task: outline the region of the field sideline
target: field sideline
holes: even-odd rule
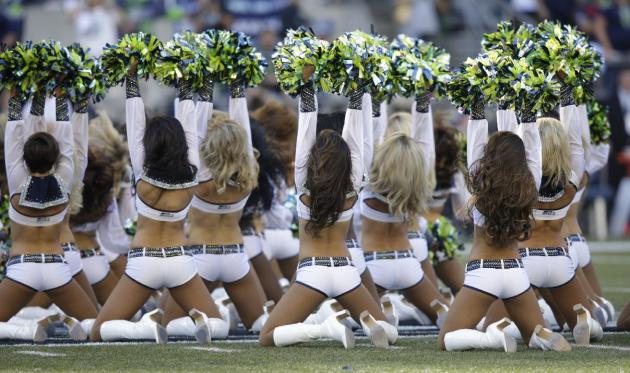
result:
[[[0,346],[0,370],[17,371],[33,370],[44,371],[178,371],[249,372],[310,371],[404,372],[432,370],[447,371],[600,371],[630,371],[630,333],[608,332],[602,342],[586,348],[576,348],[570,353],[527,351],[522,344],[516,354],[487,351],[477,351],[454,353],[439,352],[435,335],[403,336],[392,349],[386,351],[370,348],[367,339],[358,337],[356,349],[344,350],[339,344],[331,342],[317,342],[289,348],[260,348],[253,339],[215,342],[208,346],[199,346],[191,342],[175,342],[162,346],[145,343],[78,344],[47,344],[41,345],[25,344]],[[619,311],[625,302],[630,299],[630,252],[605,251],[594,253],[593,259],[607,296]]]

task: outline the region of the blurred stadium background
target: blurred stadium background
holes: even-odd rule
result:
[[[343,32],[358,29],[369,31],[373,25],[376,32],[392,37],[401,32],[433,41],[452,54],[451,66],[455,67],[467,57],[478,54],[482,33],[494,30],[500,20],[520,20],[533,23],[542,19],[558,20],[575,25],[588,34],[606,58],[606,68],[596,87],[597,98],[610,106],[610,120],[612,128],[612,148],[610,161],[607,167],[591,178],[591,184],[581,218],[587,235],[598,240],[626,238],[629,234],[630,189],[630,0],[99,0],[0,0],[0,40],[9,46],[18,40],[56,39],[66,44],[79,42],[98,54],[105,43],[116,41],[119,35],[140,30],[154,33],[162,40],[169,40],[174,32],[185,30],[200,31],[210,28],[227,28],[249,33],[267,57],[271,56],[275,43],[282,38],[286,29],[304,24],[310,26],[320,37],[332,39]],[[171,111],[174,91],[150,81],[144,95],[154,113]],[[279,99],[294,107],[291,99],[281,94],[276,87],[271,68],[263,87],[252,90],[248,96],[252,110],[269,98]],[[114,89],[96,109],[105,109],[116,122],[121,123],[124,118],[123,89]],[[437,104],[438,119],[460,127],[466,121],[447,101]],[[324,111],[344,108],[345,99],[328,96],[319,101]],[[218,108],[226,107],[227,102],[225,93],[218,92],[216,102]],[[406,110],[409,103],[397,98],[393,105]],[[0,98],[0,112],[6,112],[7,94]]]

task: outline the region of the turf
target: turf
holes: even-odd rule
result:
[[[94,372],[139,371],[279,372],[297,371],[312,372],[353,371],[364,372],[470,371],[599,371],[630,371],[630,333],[607,333],[603,341],[592,346],[576,348],[569,353],[530,351],[521,345],[515,354],[491,351],[474,351],[454,353],[438,351],[435,336],[419,336],[402,338],[391,350],[379,350],[369,347],[367,339],[357,339],[357,348],[345,351],[337,342],[316,342],[288,348],[263,348],[250,341],[214,342],[209,346],[201,347],[193,343],[171,343],[165,346],[144,343],[136,344],[108,344],[10,345],[0,346],[0,370],[19,371],[90,371]],[[618,310],[630,296],[630,253],[595,253],[593,260],[607,297],[613,302]]]

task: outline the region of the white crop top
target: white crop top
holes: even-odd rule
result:
[[[189,204],[181,210],[177,211],[165,211],[159,210],[148,205],[136,194],[136,207],[138,214],[154,220],[170,222],[180,221],[185,219],[188,213],[189,209],[191,205]]]
[[[371,207],[365,202],[370,199],[375,199],[385,203],[388,203],[386,198],[380,194],[372,192],[366,187],[361,193],[361,215],[369,219],[380,222],[389,223],[400,223],[404,222],[404,218],[390,214],[389,212],[382,212]]]
[[[242,210],[245,206],[250,195],[248,194],[240,200],[234,203],[214,203],[206,201],[199,197],[195,195],[192,200],[191,207],[206,213],[213,214],[227,214],[236,212]]]
[[[48,216],[41,216],[37,217],[29,216],[23,214],[18,211],[9,203],[9,218],[13,221],[19,224],[27,226],[39,227],[46,226],[51,226],[62,222],[68,210],[67,206],[60,212],[54,215]]]
[[[550,210],[542,209],[533,209],[532,212],[535,220],[547,221],[564,219],[566,216],[571,205],[572,204],[567,204],[566,206],[560,209],[554,209]]]
[[[311,210],[298,196],[297,201],[297,213],[299,218],[306,220],[310,220]],[[349,208],[351,209],[344,210],[340,213],[338,218],[336,222],[344,222],[349,221],[352,219],[354,211],[353,207]]]

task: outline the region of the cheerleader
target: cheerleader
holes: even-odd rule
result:
[[[165,343],[167,338],[166,330],[161,324],[163,312],[159,309],[147,314],[137,323],[127,321],[142,306],[155,290],[167,288],[175,301],[187,312],[194,322],[196,330],[195,335],[199,343],[206,343],[214,335],[227,333],[227,325],[222,319],[206,287],[197,273],[196,265],[184,231],[184,220],[187,215],[197,182],[196,176],[199,162],[195,113],[190,82],[179,80],[178,112],[182,122],[172,117],[156,117],[146,122],[143,102],[138,87],[135,64],[126,78],[126,122],[130,156],[136,183],[136,204],[139,214],[137,231],[130,248],[125,273],[101,310],[92,330],[91,340],[144,339],[154,339],[159,343]]]
[[[69,194],[74,175],[73,152],[73,133],[83,129],[71,127],[67,99],[57,92],[55,121],[49,124],[50,134],[46,132],[46,124],[40,116],[24,121],[21,102],[13,91],[10,98],[9,119],[5,133],[5,160],[10,198],[9,215],[11,222],[12,247],[7,265],[6,277],[0,284],[0,297],[11,300],[0,305],[0,338],[44,340],[46,322],[24,325],[13,325],[5,323],[32,299],[36,292],[43,292],[68,315],[64,321],[70,328],[70,335],[76,339],[86,336],[84,329],[89,329],[90,319],[96,318],[96,308],[73,278],[70,268],[59,245],[61,232],[61,225],[68,210]],[[84,320],[83,326],[76,320]]]
[[[231,97],[229,103],[230,120],[214,122],[208,127],[208,121],[212,116],[212,103],[213,83],[207,82],[200,93],[200,100],[196,103],[195,115],[197,122],[198,135],[201,160],[198,176],[199,182],[192,199],[189,217],[189,238],[193,255],[200,275],[211,293],[221,282],[235,307],[247,330],[260,331],[267,317],[263,307],[266,302],[264,293],[256,275],[251,269],[243,243],[239,222],[248,197],[256,186],[258,178],[258,165],[255,159],[244,88],[238,82],[231,85]],[[164,324],[181,315],[176,304],[171,300],[167,303]],[[168,325],[173,330],[184,331],[186,329]],[[214,334],[216,338],[227,337]]]
[[[81,254],[84,271],[97,297],[99,304],[104,304],[118,282],[119,277],[110,270],[109,262],[101,249],[100,244],[119,254],[125,254],[129,248],[129,240],[120,223],[116,201],[113,197],[114,172],[107,159],[101,155],[90,150],[88,154],[88,164],[83,181],[83,206],[78,214],[71,216],[70,220],[71,228]]]
[[[466,269],[463,287],[457,294],[438,338],[439,347],[443,350],[454,351],[472,349],[502,349],[507,352],[516,352],[516,340],[503,331],[512,323],[506,318],[490,325],[484,333],[473,329],[496,299],[502,299],[510,316],[515,322],[529,347],[546,350],[569,351],[571,347],[562,336],[543,327],[544,322],[528,277],[517,249],[517,241],[529,238],[532,228],[530,218],[536,199],[542,173],[540,139],[535,121],[535,114],[526,108],[521,108],[521,119],[522,139],[511,131],[516,126],[503,129],[488,138],[488,124],[485,118],[484,102],[475,102],[468,125],[467,157],[469,172],[468,189],[472,195],[469,211],[475,226],[473,246]]]
[[[285,147],[273,151],[282,160],[286,168],[285,177],[272,180],[274,184],[274,197],[270,206],[262,215],[262,223],[264,227],[263,243],[269,251],[272,258],[276,259],[283,276],[289,280],[293,279],[297,265],[299,250],[299,243],[290,228],[293,221],[293,212],[283,205],[288,195],[288,172],[292,173],[292,158],[289,154],[294,153],[295,145],[295,129],[297,125],[297,120],[294,113],[275,102],[270,102],[252,114],[270,133],[268,137],[275,139],[269,143],[276,147]]]
[[[299,104],[300,108],[296,154],[295,183],[298,193],[297,197],[300,232],[300,258],[294,282],[272,312],[260,335],[260,344],[264,346],[286,346],[323,338],[331,338],[341,342],[347,348],[354,347],[354,333],[342,323],[351,315],[359,323],[375,345],[383,347],[395,342],[397,338],[397,330],[389,324],[379,306],[362,285],[358,272],[353,265],[344,241],[352,218],[353,208],[362,179],[363,171],[362,145],[363,141],[363,119],[362,106],[371,107],[369,96],[357,91],[351,93],[342,136],[335,131],[325,130],[317,135],[317,102],[311,85],[301,89]],[[346,309],[331,316],[319,325],[310,325],[302,322],[325,298],[335,298]]]
[[[408,239],[409,222],[414,220],[425,208],[429,192],[428,177],[433,127],[429,104],[430,95],[415,98],[413,116],[405,113],[397,113],[389,118],[389,125],[399,130],[388,130],[382,143],[375,149],[373,159],[370,164],[368,182],[360,197],[361,204],[362,226],[361,244],[367,266],[380,293],[389,290],[401,291],[405,298],[427,315],[440,328],[448,309],[445,300],[430,281],[424,281],[424,274]]]
[[[89,147],[102,156],[112,168],[113,176],[113,185],[112,190],[114,199],[111,204],[115,205],[118,212],[119,224],[124,226],[128,221],[133,221],[137,219],[132,193],[132,179],[127,145],[122,136],[116,129],[105,111],[100,111],[96,117],[90,120],[89,131]],[[123,276],[126,263],[126,252],[117,254],[116,249],[128,245],[130,240],[116,234],[120,240],[111,247],[101,241],[101,249],[108,261],[111,269],[118,278]]]
[[[576,271],[576,276],[592,302],[594,314],[604,327],[606,319],[613,321],[615,315],[615,310],[611,303],[602,296],[602,289],[591,261],[590,249],[579,224],[578,217],[582,197],[588,186],[589,176],[602,169],[607,164],[610,148],[608,144],[591,145],[590,132],[586,104],[577,106],[579,120],[582,125],[585,169],[581,184],[576,193],[563,224],[562,233],[568,245],[569,253]]]

